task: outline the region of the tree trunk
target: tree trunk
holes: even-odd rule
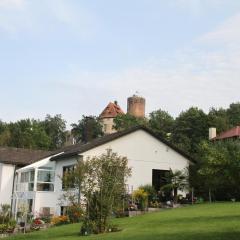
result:
[[[211,188],[209,188],[209,202],[212,203]]]
[[[194,202],[194,188],[192,188],[191,195],[191,199],[193,205]]]
[[[177,204],[178,199],[177,190],[179,189],[175,188],[174,189],[174,204]]]

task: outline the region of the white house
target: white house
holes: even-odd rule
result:
[[[4,147],[0,147],[0,205],[3,204],[11,204],[11,202],[13,191],[13,187],[15,175],[15,171],[18,169],[30,164],[46,156],[51,154],[52,155],[53,154],[47,151],[36,150],[32,150],[20,148]]]
[[[161,180],[164,173],[170,169],[175,170],[182,170],[189,166],[193,160],[185,153],[165,140],[157,136],[151,131],[143,127],[135,127],[128,130],[107,135],[86,144],[77,144],[67,148],[63,151],[54,156],[46,158],[33,164],[27,166],[21,169],[17,170],[17,176],[16,185],[14,193],[14,211],[16,212],[20,203],[23,202],[28,203],[29,209],[36,215],[39,213],[60,215],[64,207],[60,205],[59,199],[63,192],[61,177],[65,171],[71,170],[71,169],[79,158],[86,159],[87,157],[98,156],[110,149],[114,152],[117,152],[119,156],[124,156],[128,158],[129,165],[132,169],[132,174],[128,181],[129,192],[137,188],[141,185],[147,184],[151,184],[158,190],[161,186]]]

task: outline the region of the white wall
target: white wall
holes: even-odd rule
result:
[[[48,207],[54,210],[50,213],[56,215],[60,215],[60,209],[59,202],[58,197],[59,199],[59,193],[53,192],[36,192],[34,203],[34,214],[37,216],[42,211],[41,208]]]
[[[104,134],[111,134],[116,132],[117,131],[113,128],[114,122],[114,118],[103,118],[100,120],[102,125]]]
[[[0,163],[0,204],[11,204],[11,199],[13,186],[14,174],[15,166],[10,164],[8,164]]]
[[[152,169],[167,170],[171,169],[174,170],[182,170],[189,165],[189,161],[184,157],[166,145],[143,130],[137,130],[137,131],[95,148],[86,152],[82,154],[85,158],[89,156],[101,155],[104,152],[109,148],[118,153],[119,155],[128,157],[129,165],[132,169],[132,175],[128,181],[129,187],[135,189],[144,184],[152,184]]]

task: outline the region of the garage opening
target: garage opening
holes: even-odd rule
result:
[[[166,184],[168,183],[167,175],[168,175],[170,171],[168,170],[164,170],[152,169],[152,185],[155,189],[156,191],[160,191],[160,188]]]

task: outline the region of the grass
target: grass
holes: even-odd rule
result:
[[[66,225],[24,235],[22,234],[7,239],[11,240],[26,240],[30,239],[39,240],[73,240],[77,239],[92,240],[98,239],[99,240],[121,240],[125,239],[130,240],[188,240],[236,240],[240,240],[240,203],[217,203],[215,204],[204,204],[185,207],[177,209],[162,211],[162,212],[147,214],[131,218],[114,219],[114,223],[118,224],[123,230],[120,232],[97,235],[93,235],[86,237],[81,237],[78,235],[80,227],[79,224]]]

